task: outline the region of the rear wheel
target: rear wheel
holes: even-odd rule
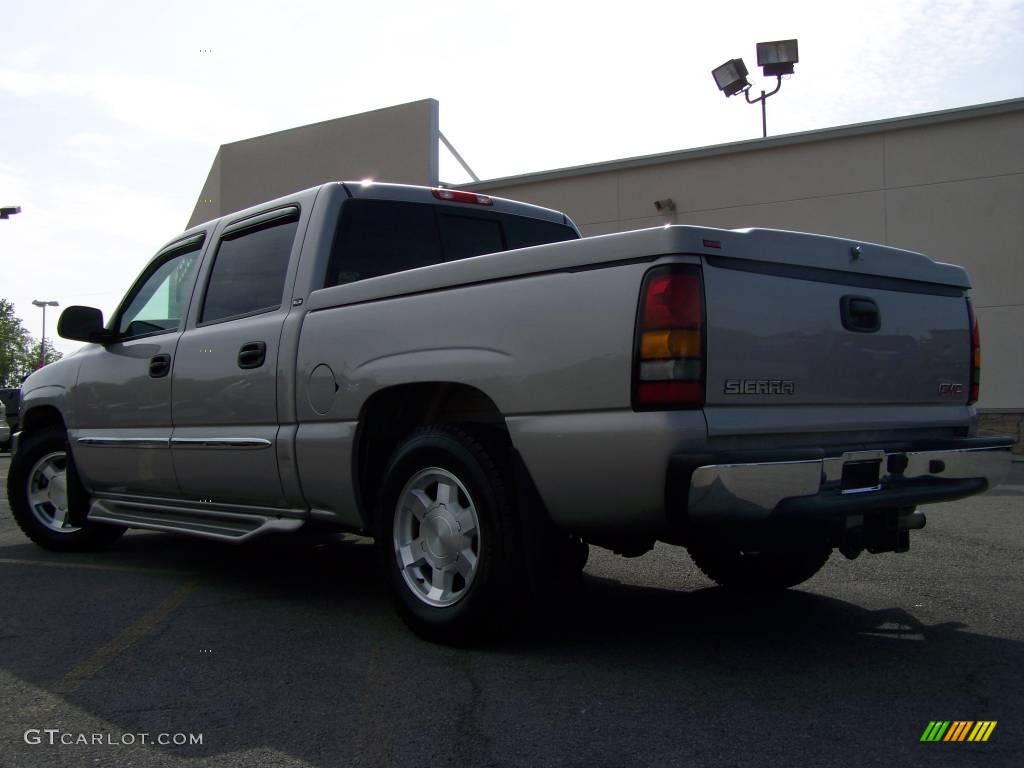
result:
[[[509,494],[502,450],[486,446],[468,432],[447,425],[421,429],[406,439],[394,454],[386,469],[376,515],[376,537],[379,554],[398,612],[412,629],[427,639],[454,644],[471,643],[503,622],[528,584],[519,560],[513,502]]]
[[[80,519],[85,516],[82,506],[88,503],[86,495],[75,473],[72,459],[67,448],[65,431],[61,428],[54,426],[29,435],[20,446],[12,461],[8,477],[8,498],[13,515],[21,530],[35,543],[47,549],[62,551],[90,549],[108,544],[123,534],[124,528],[99,524],[71,525],[70,516]]]
[[[694,542],[687,547],[693,561],[706,576],[721,586],[744,591],[762,591],[788,588],[800,584],[814,576],[826,563],[832,552],[831,544],[825,540],[801,539],[796,541],[770,541],[755,547],[746,547],[720,542]]]

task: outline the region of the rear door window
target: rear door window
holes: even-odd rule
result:
[[[264,225],[232,232],[221,239],[207,286],[200,322],[206,323],[278,309],[281,305],[290,256],[298,225],[298,210]]]

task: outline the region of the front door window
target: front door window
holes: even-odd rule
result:
[[[194,282],[194,274],[200,251],[197,244],[193,249],[176,253],[158,264],[142,282],[128,302],[118,321],[117,331],[121,338],[130,338],[179,330]]]

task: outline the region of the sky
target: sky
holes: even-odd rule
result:
[[[0,205],[21,205],[23,213],[0,222],[0,297],[11,299],[30,332],[38,338],[43,320],[32,299],[98,306],[107,317],[151,256],[187,224],[219,144],[428,97],[440,101],[440,128],[482,179],[757,138],[760,134],[760,109],[718,93],[709,70],[730,58],[744,57],[756,90],[767,83],[756,68],[755,42],[798,38],[801,63],[768,104],[769,136],[1024,97],[1024,0],[805,2],[618,2],[562,0],[327,2],[37,2],[7,5],[0,16]],[[441,179],[456,184],[469,178],[442,148]],[[55,336],[56,312],[47,313],[47,337]],[[57,339],[57,348],[66,353],[81,345]]]

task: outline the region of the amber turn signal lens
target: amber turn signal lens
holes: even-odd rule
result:
[[[690,358],[701,357],[701,335],[700,331],[674,330],[672,331],[655,331],[642,333],[641,342],[641,359],[648,360]]]

